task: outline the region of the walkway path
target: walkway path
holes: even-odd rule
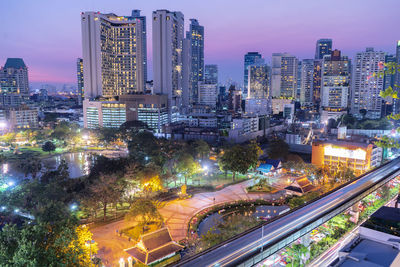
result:
[[[214,192],[210,192],[195,194],[192,198],[183,200],[174,200],[166,203],[164,207],[160,208],[159,210],[165,221],[170,231],[172,237],[176,242],[186,238],[189,220],[197,213],[203,209],[214,205],[232,201],[258,199],[272,200],[280,198],[284,193],[280,192],[273,194],[248,194],[243,190],[254,183],[252,179],[237,184],[229,186],[221,190]],[[126,259],[129,255],[122,250],[133,246],[134,242],[130,242],[125,238],[121,237],[116,234],[116,230],[120,230],[134,225],[136,222],[129,222],[122,220],[116,222],[90,229],[93,234],[93,238],[98,244],[99,251],[98,256],[103,259],[105,266],[117,266],[120,258],[122,257]]]
[[[262,194],[264,193],[256,194],[247,194],[244,189],[254,183],[254,180],[248,180],[241,183],[229,186],[221,190],[214,192],[210,192],[195,194],[192,198],[183,200],[174,200],[169,202],[159,210],[170,231],[172,237],[176,242],[186,238],[189,220],[197,213],[203,209],[214,205],[232,201],[257,199],[274,200],[280,198],[285,193],[279,192],[272,194]]]

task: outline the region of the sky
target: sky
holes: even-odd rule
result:
[[[185,17],[185,27],[188,28],[190,18],[196,18],[205,28],[205,64],[219,64],[219,79],[222,83],[230,79],[243,84],[243,55],[250,51],[260,52],[269,63],[273,52],[288,52],[302,59],[314,57],[316,40],[322,38],[333,38],[333,48],[342,50],[342,54],[354,57],[355,53],[370,47],[390,53],[394,53],[397,40],[400,40],[400,0],[244,0],[111,0],[22,0],[14,1],[0,0],[0,66],[4,65],[7,57],[22,57],[29,69],[30,82],[61,83],[76,83],[76,58],[82,57],[80,14],[84,11],[99,11],[103,13],[114,13],[118,15],[130,15],[132,9],[140,9],[147,18],[149,79],[152,77],[151,12],[158,9],[167,9],[173,11],[181,11]]]

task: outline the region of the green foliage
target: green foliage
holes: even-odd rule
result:
[[[294,244],[290,247],[286,248],[285,254],[288,258],[288,264],[285,266],[291,266],[289,267],[298,266],[305,266],[306,260],[307,260],[308,248],[306,247],[302,244]]]
[[[315,191],[314,192],[310,192],[305,194],[302,196],[294,196],[291,198],[287,199],[287,202],[291,209],[295,208],[304,204],[318,197],[319,195],[319,193]]]
[[[56,147],[51,141],[47,141],[42,147],[42,150],[45,152],[49,152],[49,154],[53,151],[55,151]]]
[[[137,199],[134,204],[126,215],[126,219],[129,220],[134,220],[134,219],[138,220],[141,224],[145,225],[151,222],[161,223],[163,220],[161,215],[158,211],[157,207],[156,206],[151,200],[145,199]]]

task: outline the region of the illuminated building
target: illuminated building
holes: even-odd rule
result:
[[[271,91],[272,97],[275,98],[280,97],[293,99],[296,97],[297,87],[298,65],[298,59],[290,54],[284,53],[272,53],[272,68]]]
[[[248,76],[249,72],[248,67],[255,64],[260,63],[264,63],[264,59],[263,59],[261,54],[257,52],[248,52],[244,57],[244,83],[243,94],[243,98],[247,98],[248,90]]]
[[[122,124],[126,122],[126,105],[122,104],[117,101],[91,101],[88,99],[83,100],[84,125],[85,128],[93,129],[100,128],[118,128]]]
[[[330,55],[332,51],[332,39],[319,39],[316,44],[316,48],[315,57],[316,60],[321,59],[326,55]]]
[[[321,122],[324,122],[331,118],[337,119],[348,107],[348,103],[350,83],[350,63],[348,57],[342,56],[340,50],[334,50],[331,55],[325,55],[322,61],[321,78],[321,101],[320,105],[322,116]]]
[[[80,58],[78,58],[77,61],[77,91],[78,101],[78,105],[82,105],[82,102],[84,98],[84,85],[83,66],[83,60]]]
[[[354,142],[342,140],[314,140],[312,146],[312,164],[321,167],[326,166],[331,170],[340,169],[344,167],[352,169],[357,176],[362,174],[374,167],[379,166],[382,160],[382,149],[372,144],[364,142]]]
[[[312,96],[313,103],[317,111],[319,108],[320,99],[321,79],[321,68],[322,60],[314,60],[313,82],[313,98]]]
[[[145,84],[144,75],[145,64],[143,55],[146,51],[143,46],[143,21],[138,18],[118,16],[114,14],[102,14],[98,12],[85,12],[81,14],[82,36],[83,69],[84,81],[84,90],[85,98],[94,98],[98,96],[110,97],[135,92],[140,92],[144,91]]]
[[[203,82],[199,82],[198,85],[198,103],[202,105],[206,105],[211,107],[214,108],[216,107],[218,94],[217,90],[217,84],[207,84]]]
[[[183,55],[182,55],[184,35],[184,15],[180,12],[171,12],[167,10],[158,10],[153,12],[152,17],[153,66],[154,87],[152,92],[155,94],[166,94],[168,97],[168,104],[170,109],[171,121],[173,120],[172,114],[178,112],[178,111],[182,104],[182,90],[190,90],[183,83],[183,77],[182,73],[183,63]]]
[[[207,84],[218,84],[218,66],[214,64],[207,64],[205,65],[204,78],[204,82]]]
[[[140,13],[140,10],[132,10],[131,17],[127,17],[130,19],[137,19],[141,21],[142,27],[142,38],[141,36],[142,44],[142,55],[143,61],[142,59],[143,65],[143,70],[144,82],[148,81],[147,80],[147,35],[146,20],[146,16],[142,16]]]
[[[0,68],[0,92],[3,93],[9,94],[9,93],[13,94],[28,95],[29,93],[28,69],[25,64],[22,58],[8,58],[4,66],[5,67]]]
[[[378,67],[385,62],[385,52],[377,52],[372,48],[367,48],[365,52],[361,52],[356,54],[353,71],[352,80],[352,90],[351,113],[356,116],[361,117],[360,110],[365,109],[367,112],[366,117],[376,119],[381,117],[382,99],[379,95],[383,89],[384,81],[384,77],[380,75],[375,75],[384,71]]]
[[[190,22],[189,30],[186,34],[186,38],[190,40],[191,46],[190,51],[191,49],[191,65],[190,82],[191,84],[189,97],[192,104],[199,100],[198,92],[199,94],[199,82],[203,81],[204,69],[204,27],[200,25],[196,19],[190,19],[191,23]]]
[[[8,119],[8,127],[12,129],[34,128],[38,128],[38,109],[29,107],[24,105],[21,106],[17,108],[12,108],[6,111]]]
[[[267,65],[265,64],[256,63],[256,64],[248,66],[248,93],[247,98],[252,99],[267,99],[270,97],[269,82],[269,70]]]
[[[311,106],[313,102],[313,84],[314,64],[314,60],[310,59],[305,59],[302,61],[301,68],[300,90],[300,102],[302,106]]]
[[[285,108],[285,106],[292,105],[294,106],[293,101],[294,100],[288,99],[276,98],[278,99],[271,99],[272,113],[276,115],[276,114],[283,113]]]

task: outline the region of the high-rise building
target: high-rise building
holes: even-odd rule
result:
[[[199,89],[198,96],[199,94],[198,103],[200,104],[209,106],[213,108],[215,108],[217,103],[218,91],[218,85],[216,84],[207,84],[204,82],[199,82],[198,85],[198,91]]]
[[[198,86],[198,82],[203,81],[204,69],[204,27],[200,25],[196,19],[190,19],[191,23],[190,22],[189,30],[186,34],[186,38],[190,40],[191,46],[191,65],[190,84],[191,82],[190,91],[190,100],[192,104],[198,101],[198,93],[199,91]]]
[[[77,89],[78,105],[82,105],[83,104],[84,94],[84,84],[83,65],[83,60],[82,58],[78,58],[77,61]]]
[[[207,64],[205,65],[204,78],[204,82],[207,84],[218,84],[218,66],[214,64]]]
[[[385,62],[385,53],[376,51],[372,48],[367,48],[365,52],[360,52],[356,54],[353,70],[352,83],[352,92],[351,111],[354,116],[362,116],[360,110],[367,110],[366,117],[371,118],[381,118],[382,99],[379,95],[383,89],[384,81],[384,77],[380,75],[373,75],[383,72],[383,69],[380,69],[379,65]]]
[[[332,39],[319,39],[316,44],[315,59],[323,59],[324,55],[330,55],[332,51]]]
[[[5,63],[4,67],[0,68],[0,92],[3,94],[13,94],[23,96],[28,96],[29,92],[28,69],[24,62],[22,58],[8,58]]]
[[[192,90],[191,75],[192,61],[191,44],[191,40],[187,38],[186,37],[183,41],[182,54],[182,89],[183,87],[182,94],[182,103],[183,107],[187,108],[196,101],[198,101],[198,92],[195,93],[197,94],[193,94]],[[193,98],[196,97],[196,99]]]
[[[393,102],[393,113],[395,114],[399,114],[400,112],[400,99],[394,99]],[[400,40],[398,40],[396,46],[396,62],[399,67],[400,65]],[[400,86],[400,73],[398,70],[395,74],[394,80],[394,84]],[[400,92],[399,88],[397,87],[393,88],[398,91],[396,92]]]
[[[144,74],[144,56],[145,50],[143,46],[143,21],[137,18],[118,16],[114,14],[102,14],[98,12],[84,12],[81,16],[82,32],[83,62],[84,88],[85,98],[93,98],[99,96],[109,97],[136,92],[143,92],[145,87]]]
[[[148,77],[147,62],[147,31],[146,20],[146,16],[141,16],[140,11],[141,10],[132,10],[132,12],[131,17],[129,17],[127,18],[134,19],[138,19],[141,21],[142,29],[142,38],[141,36],[142,44],[142,53],[143,61],[142,59],[143,64],[143,68],[144,82],[146,82]]]
[[[302,62],[301,66],[300,91],[300,102],[302,106],[311,106],[313,102],[313,84],[314,64],[314,60],[312,59],[304,59]]]
[[[153,66],[154,86],[153,92],[156,94],[164,94],[168,95],[168,102],[170,109],[170,114],[176,113],[182,104],[182,91],[189,89],[184,87],[182,76],[183,60],[182,54],[184,35],[184,15],[180,12],[173,12],[166,10],[158,10],[153,12],[152,17]]]
[[[322,60],[314,60],[313,80],[313,85],[312,100],[314,105],[317,111],[319,108],[320,99],[321,85],[321,70]]]
[[[244,82],[243,93],[243,97],[246,98],[248,93],[248,67],[251,65],[258,63],[264,63],[264,59],[263,59],[261,54],[257,52],[248,52],[244,57]]]
[[[298,64],[298,59],[290,54],[284,53],[272,53],[272,72],[271,87],[272,97],[277,97],[292,98],[292,99],[296,97],[297,86]]]
[[[270,97],[269,78],[269,67],[265,64],[258,63],[253,65],[248,66],[248,93],[247,98],[250,99],[267,99]]]
[[[321,78],[321,121],[326,121],[331,118],[336,119],[347,111],[348,105],[350,86],[350,62],[347,56],[342,56],[340,50],[335,50],[329,55],[325,55],[322,61]]]

